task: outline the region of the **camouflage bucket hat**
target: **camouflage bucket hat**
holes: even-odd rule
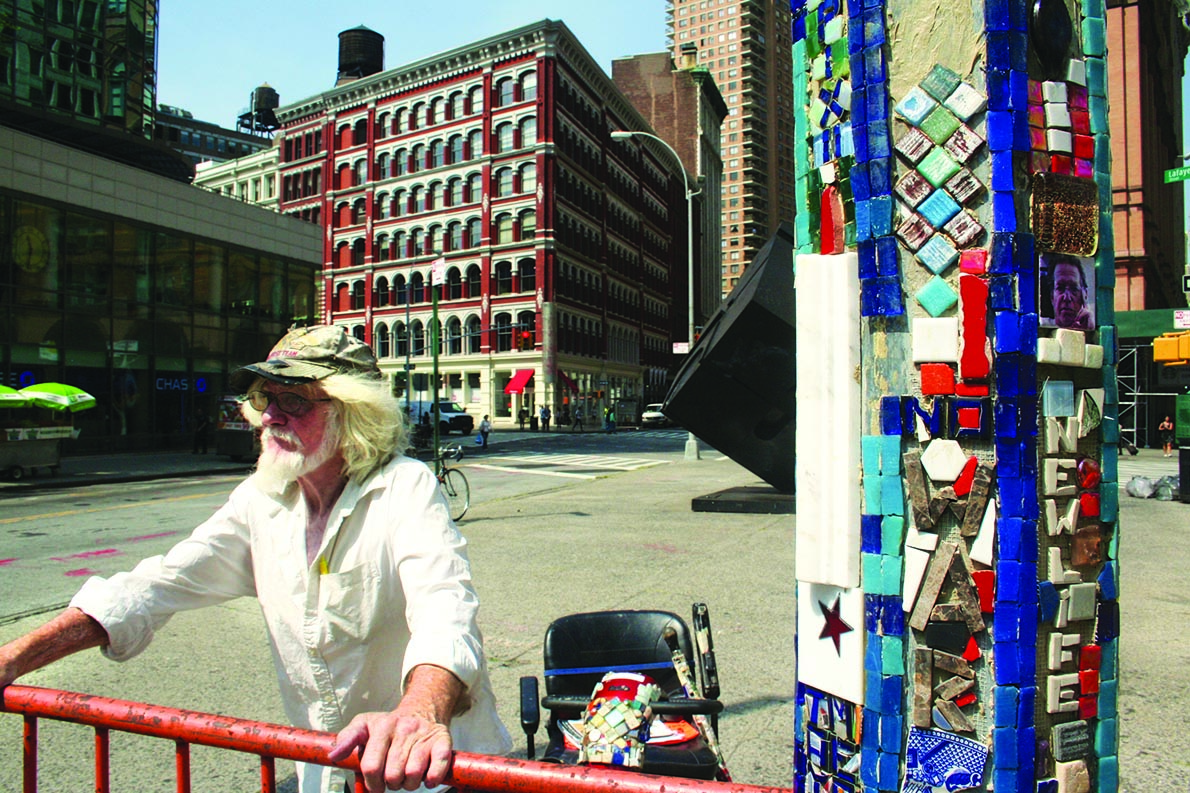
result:
[[[245,391],[258,376],[290,386],[319,380],[336,373],[356,373],[379,377],[380,373],[375,356],[370,347],[347,332],[345,328],[333,324],[291,329],[273,348],[265,361],[244,366],[231,374],[230,383],[237,391]]]

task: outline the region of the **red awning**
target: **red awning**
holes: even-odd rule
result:
[[[578,385],[568,376],[561,369],[557,369],[557,374],[562,382],[571,392],[578,393],[579,389]]]
[[[534,370],[530,369],[517,370],[504,390],[506,394],[522,393],[533,378]]]

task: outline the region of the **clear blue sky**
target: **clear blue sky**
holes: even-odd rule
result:
[[[189,110],[198,119],[233,128],[238,115],[247,109],[252,89],[266,82],[278,91],[282,105],[302,100],[332,87],[336,78],[339,31],[363,25],[385,36],[385,69],[392,68],[546,18],[562,20],[609,75],[613,58],[665,50],[665,0],[440,0],[434,3],[405,0],[358,0],[354,3],[302,0],[165,0],[161,5],[158,38],[158,102]]]

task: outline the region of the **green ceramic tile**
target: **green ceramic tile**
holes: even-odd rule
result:
[[[935,144],[942,145],[962,124],[956,116],[943,106],[937,106],[925,119],[920,126],[921,130],[926,133]]]
[[[939,317],[957,303],[958,297],[953,288],[939,275],[935,275],[930,281],[915,294],[916,299],[932,317]]]
[[[901,675],[905,674],[903,636],[883,636],[881,650],[883,668],[881,672],[885,675]]]
[[[944,102],[958,86],[961,80],[958,74],[940,65],[936,64],[928,75],[920,83],[921,88],[939,102]]]
[[[1104,19],[1085,18],[1082,23],[1082,40],[1084,54],[1088,56],[1103,57],[1106,52],[1105,40],[1106,36],[1106,25]]]
[[[823,39],[828,43],[833,43],[843,38],[846,33],[844,16],[836,16],[827,21],[824,27]]]
[[[826,56],[820,53],[813,57],[811,64],[811,78],[816,81],[822,81],[826,76]]]
[[[936,188],[941,187],[960,170],[961,166],[942,148],[934,148],[917,164],[917,171],[931,183]]]

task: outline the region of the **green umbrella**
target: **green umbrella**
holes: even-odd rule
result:
[[[30,401],[29,397],[10,387],[6,386],[0,385],[0,408],[15,408],[24,407],[28,405]]]
[[[20,393],[29,398],[33,405],[60,411],[68,410],[72,413],[95,407],[96,401],[94,397],[80,388],[64,384],[51,382],[33,385],[20,389]]]

